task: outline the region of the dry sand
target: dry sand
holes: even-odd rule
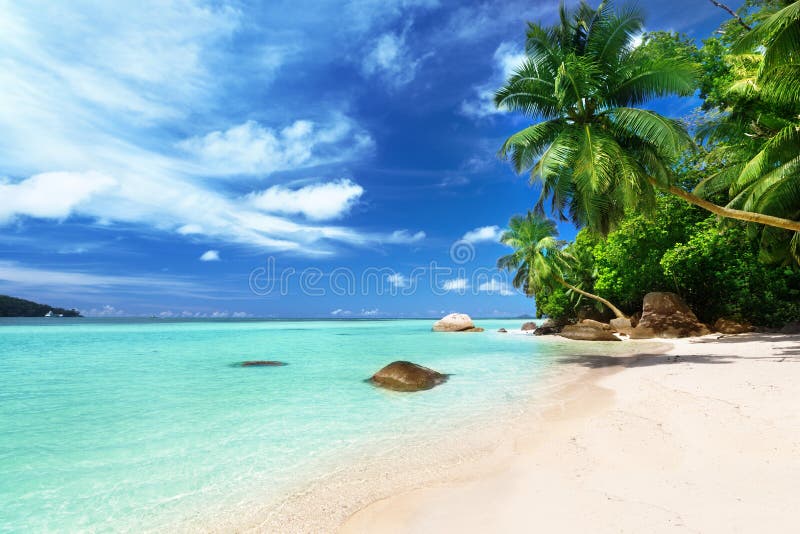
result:
[[[515,430],[473,462],[464,462],[438,481],[430,479],[413,489],[376,501],[353,514],[339,529],[343,533],[598,532],[631,533],[681,532],[724,533],[800,532],[800,336],[750,334],[717,339],[718,335],[675,341],[668,353],[620,357],[576,357],[573,364],[591,369],[557,394],[558,402]]]

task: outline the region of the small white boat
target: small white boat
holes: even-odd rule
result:
[[[49,310],[44,316],[45,317],[53,317],[55,316],[52,311],[53,310]]]

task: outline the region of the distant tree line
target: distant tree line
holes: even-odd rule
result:
[[[80,313],[74,309],[69,310],[38,303],[27,300],[4,295],[0,295],[0,317],[42,317],[51,311],[55,315],[62,315],[65,317],[81,317]]]

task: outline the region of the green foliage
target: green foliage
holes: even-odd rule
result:
[[[644,211],[653,206],[655,196],[652,181],[667,184],[672,182],[671,166],[692,143],[684,128],[677,121],[638,107],[652,98],[669,95],[690,95],[696,88],[697,65],[678,50],[668,53],[665,37],[656,36],[646,45],[636,48],[634,38],[644,28],[641,11],[630,7],[614,10],[605,2],[595,9],[583,2],[575,9],[567,12],[562,3],[560,24],[552,27],[529,23],[526,45],[527,60],[495,95],[496,106],[543,120],[509,137],[499,152],[511,161],[515,170],[520,173],[530,170],[532,179],[540,179],[544,186],[536,210],[543,212],[545,201],[550,200],[554,214],[601,233],[609,232],[632,205]]]
[[[749,321],[758,325],[779,326],[789,321],[800,319],[800,271],[789,268],[775,268],[766,266],[758,260],[758,249],[750,243],[742,226],[721,227],[711,218],[699,225],[697,230],[685,244],[679,244],[664,253],[661,263],[665,275],[702,321],[711,322],[720,317]]]
[[[685,241],[697,223],[707,216],[704,212],[671,196],[662,196],[658,199],[656,213],[651,217],[633,213],[624,219],[617,230],[608,235],[607,239],[597,244],[593,251],[597,276],[594,285],[595,291],[600,295],[619,304],[625,310],[631,313],[640,310],[643,296],[649,291],[676,291],[676,286],[665,276],[660,262],[664,253],[674,245]]]
[[[78,310],[68,310],[17,298],[4,295],[0,295],[0,317],[42,317],[50,311],[56,314],[60,314],[66,317],[80,317]]]
[[[561,287],[556,287],[549,290],[544,290],[537,292],[534,296],[536,304],[536,318],[548,317],[559,323],[569,323],[575,316],[575,301],[565,288]]]

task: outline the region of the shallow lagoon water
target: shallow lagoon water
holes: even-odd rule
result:
[[[432,334],[430,320],[355,321],[175,321],[51,319],[47,320],[1,320],[0,334],[0,529],[7,531],[153,531],[180,520],[230,512],[246,502],[269,503],[336,466],[338,460],[362,451],[395,449],[436,432],[475,420],[500,407],[528,400],[573,346],[528,336],[496,333],[497,328],[519,329],[523,320],[483,320],[486,333]],[[389,392],[367,385],[364,380],[388,362],[404,358],[452,375],[447,383],[429,391],[411,394]],[[240,367],[233,364],[247,360],[279,360],[289,364],[282,367]],[[589,343],[581,351],[609,350]]]

